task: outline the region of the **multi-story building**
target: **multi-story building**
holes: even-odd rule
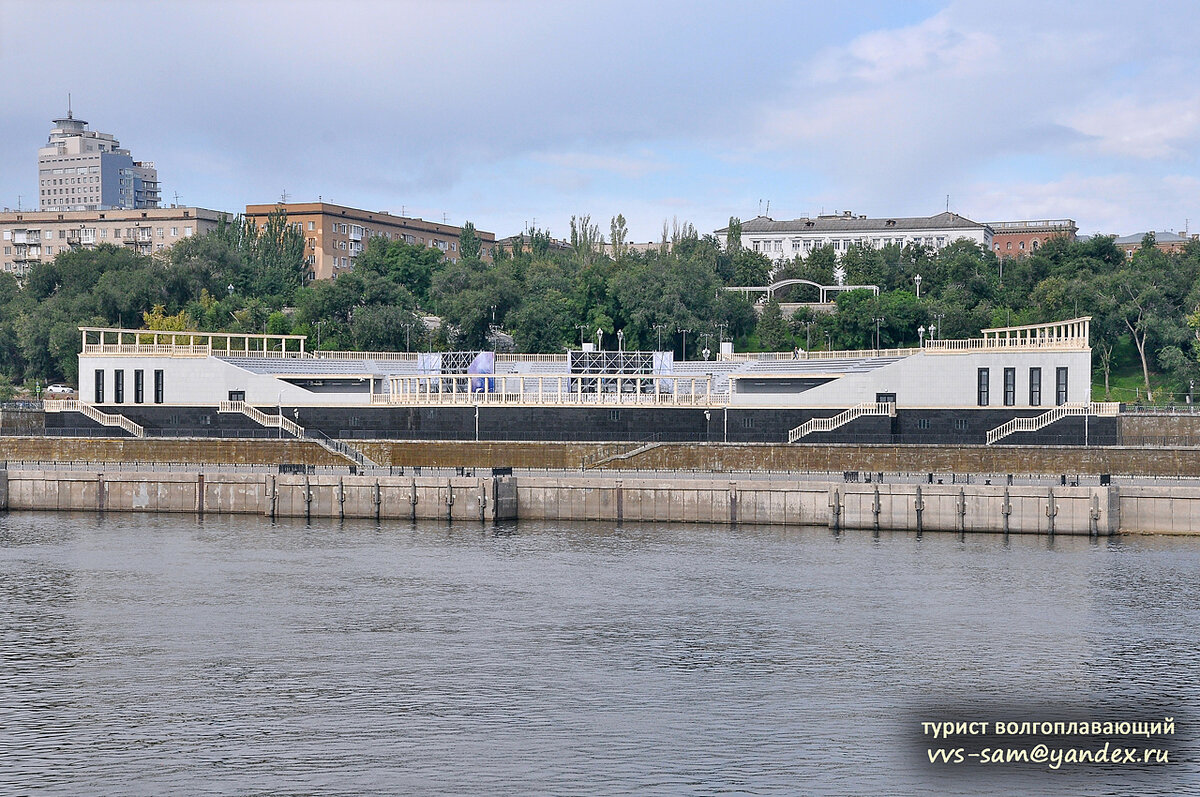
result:
[[[1126,257],[1130,257],[1141,247],[1146,235],[1152,235],[1156,246],[1159,250],[1167,253],[1183,251],[1191,241],[1200,240],[1200,234],[1182,234],[1166,231],[1149,231],[1115,238],[1114,244],[1125,252]]]
[[[129,150],[123,149],[112,134],[88,130],[86,121],[76,119],[69,110],[66,117],[55,120],[46,145],[38,150],[39,180],[39,208],[43,211],[93,211],[98,210],[156,208],[159,204],[159,183],[154,163],[133,160]]]
[[[138,210],[3,212],[0,218],[0,269],[23,277],[35,263],[51,260],[60,253],[78,247],[90,248],[105,243],[128,247],[142,254],[154,254],[185,238],[205,233],[217,227],[225,213],[199,208],[170,207]]]
[[[993,229],[992,248],[998,257],[1018,257],[1032,253],[1055,237],[1064,237],[1071,242],[1076,240],[1078,229],[1074,220],[1067,219],[1055,220],[1032,220],[991,222],[987,225]]]
[[[331,279],[352,268],[355,257],[364,250],[370,237],[376,236],[439,249],[453,262],[460,257],[459,243],[461,228],[410,217],[396,216],[384,211],[374,212],[322,202],[246,205],[245,218],[263,227],[271,213],[281,207],[287,214],[288,222],[304,235],[306,242],[307,279]],[[476,230],[485,260],[490,258],[496,241],[494,233]]]
[[[799,256],[807,257],[814,250],[830,245],[839,256],[853,246],[880,248],[889,245],[921,244],[936,251],[957,240],[967,239],[985,248],[991,248],[993,232],[988,225],[973,221],[954,213],[945,212],[929,217],[870,218],[847,211],[838,215],[820,215],[815,218],[804,217],[788,221],[776,221],[763,215],[742,223],[741,245],[777,261]],[[723,242],[727,236],[728,228],[723,228],[715,232]]]

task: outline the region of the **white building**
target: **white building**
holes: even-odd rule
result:
[[[159,204],[159,184],[154,163],[134,161],[128,149],[123,149],[113,135],[88,130],[86,121],[74,119],[70,110],[66,117],[55,120],[46,145],[38,150],[39,178],[39,208],[43,211],[92,211],[96,210],[156,208]]]
[[[801,218],[788,221],[776,221],[763,215],[742,223],[741,246],[759,252],[776,261],[790,259],[798,255],[806,257],[814,250],[830,245],[839,256],[855,245],[879,249],[889,245],[921,244],[936,251],[960,239],[966,239],[990,250],[993,231],[988,225],[973,221],[954,213],[946,212],[929,217],[895,218],[870,218],[846,212],[839,215],[822,215],[815,218]],[[715,231],[722,241],[727,237],[728,227]]]

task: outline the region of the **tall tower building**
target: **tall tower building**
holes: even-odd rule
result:
[[[113,135],[88,130],[86,121],[75,119],[70,109],[66,117],[54,120],[47,144],[38,150],[40,211],[75,211],[152,208],[159,207],[159,185],[155,163],[134,161],[128,149],[123,149]]]

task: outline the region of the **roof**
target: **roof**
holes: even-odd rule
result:
[[[1149,231],[1116,238],[1114,243],[1118,245],[1140,245],[1146,234],[1153,234],[1156,244],[1181,243],[1189,242],[1189,238],[1168,231],[1154,232]]]
[[[804,217],[788,221],[776,221],[763,215],[742,223],[742,233],[777,232],[781,233],[800,232],[854,232],[885,231],[890,229],[905,230],[980,229],[987,226],[951,212],[944,212],[928,217],[870,218],[851,214],[820,216],[814,219]],[[719,234],[728,232],[728,227],[715,231]]]

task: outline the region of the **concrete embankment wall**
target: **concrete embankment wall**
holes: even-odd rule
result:
[[[1187,488],[1092,486],[1067,487],[899,484],[847,484],[839,482],[740,481],[710,477],[689,479],[618,478],[570,473],[560,477],[504,476],[363,476],[10,470],[0,472],[0,504],[12,510],[175,512],[203,514],[258,514],[269,517],[362,518],[385,520],[445,519],[450,521],[545,520],[585,520],[619,523],[650,521],[737,524],[819,525],[837,529],[872,529],[1108,535],[1121,532],[1200,533],[1200,492]]]
[[[393,477],[204,473],[46,471],[12,470],[0,473],[0,493],[8,510],[189,512],[200,514],[259,514],[270,517],[425,519],[492,521],[516,518],[517,507],[512,477]]]

